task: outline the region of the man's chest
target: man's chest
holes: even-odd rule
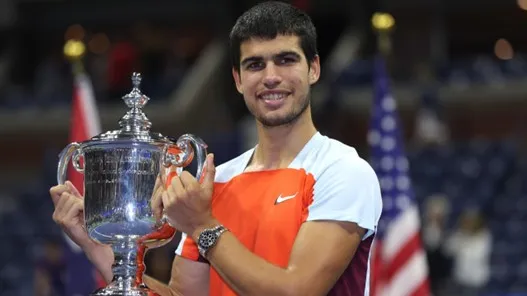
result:
[[[213,215],[231,231],[243,244],[254,252],[266,255],[283,257],[273,253],[280,252],[288,254],[300,227],[307,217],[307,211],[312,199],[313,178],[302,170],[282,170],[277,172],[260,174],[244,174],[225,184],[217,184],[213,201]]]

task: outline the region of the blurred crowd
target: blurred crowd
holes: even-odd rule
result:
[[[112,27],[101,30],[97,28],[85,28],[78,24],[71,25],[62,36],[55,36],[47,42],[28,44],[27,36],[16,36],[4,39],[8,41],[0,49],[0,106],[4,108],[16,109],[31,107],[45,108],[70,103],[72,91],[72,63],[64,54],[64,46],[67,40],[75,40],[82,41],[86,47],[83,62],[85,70],[91,77],[96,98],[101,102],[114,102],[130,91],[130,72],[142,72],[144,79],[142,85],[143,90],[152,97],[166,99],[178,85],[185,72],[198,56],[211,37],[210,33],[207,29],[194,26],[186,28],[175,28],[171,26],[146,22],[139,22],[128,27]]]
[[[502,89],[506,88],[507,83],[511,81],[521,81],[527,78],[527,62],[525,58],[521,53],[517,53],[506,59],[502,59],[491,53],[485,53],[461,58],[437,65],[429,63],[420,63],[415,68],[407,67],[403,70],[394,72],[398,74],[393,76],[394,80],[400,83],[411,84],[420,81],[429,77],[437,84],[454,88],[460,90],[468,90],[475,85],[487,85],[496,89]],[[359,59],[354,61],[352,65],[346,67],[339,79],[339,84],[349,87],[367,86],[372,83],[373,72],[370,59]],[[405,67],[402,63],[396,67]]]

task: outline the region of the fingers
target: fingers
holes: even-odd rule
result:
[[[57,206],[62,194],[66,192],[70,193],[74,196],[82,199],[83,197],[78,190],[70,181],[66,181],[65,184],[53,186],[50,190],[50,194],[52,198],[52,200],[55,206]]]
[[[180,176],[176,176],[172,179],[169,188],[167,189],[170,198],[172,196],[180,198],[184,200],[189,196],[193,196],[197,194],[203,189],[213,188],[214,176],[214,171],[215,169],[212,160],[212,155],[209,155],[207,163],[211,165],[211,169],[207,174],[210,179],[205,182],[212,182],[210,185],[205,183],[201,184],[198,181],[192,174],[187,171],[183,171]]]
[[[79,215],[83,212],[84,208],[84,201],[77,198],[73,198],[72,197],[71,202],[68,206],[68,209],[69,210],[65,211],[65,215],[63,219],[64,223],[68,224],[69,223],[75,219],[73,218],[79,217]],[[68,226],[70,225],[66,225],[64,226]]]
[[[215,170],[213,162],[213,155],[209,154],[207,158],[207,164],[206,168],[208,171],[205,177],[207,182],[211,182],[211,185],[205,184],[200,184],[196,178],[192,174],[187,171],[183,171],[179,176],[174,176],[171,180],[167,189],[163,194],[162,198],[162,206],[165,210],[174,205],[176,202],[180,201],[185,203],[189,198],[196,196],[201,196],[201,192],[202,188],[208,188],[207,186],[213,187]]]
[[[162,186],[163,180],[162,182],[162,177],[161,173],[159,173],[156,179],[154,187],[154,192],[155,192],[164,186]]]
[[[71,189],[67,186],[69,185],[59,185],[52,187],[50,190],[50,194],[52,198],[53,203],[55,206],[56,207],[59,201],[61,196],[64,192],[67,192]]]
[[[171,184],[167,191],[168,191],[169,194],[174,197],[183,196],[186,194],[186,190],[181,179],[181,177],[177,177],[177,176],[173,178],[172,179]]]
[[[64,217],[65,217],[72,207],[80,201],[75,195],[68,193],[63,193],[65,202],[61,205],[60,211],[63,213],[64,213]],[[68,195],[70,196],[65,196]]]
[[[162,193],[161,198],[163,205],[167,206],[168,204],[169,206],[170,202],[169,196],[167,191],[166,191]]]
[[[167,190],[163,192],[162,199],[163,207],[170,211],[171,208],[183,197],[183,198],[187,195],[187,191],[180,177],[176,176],[172,178],[170,185]]]
[[[156,194],[155,192],[151,200],[151,208],[156,219],[161,219],[162,215],[163,208],[163,204],[161,196],[164,192],[163,190],[157,190]]]
[[[166,181],[164,186],[167,188],[170,186],[171,182],[174,177],[178,177],[178,175],[177,171],[170,171],[167,176]]]
[[[80,199],[73,195],[65,191],[61,196],[55,208],[53,215],[53,220],[58,224],[63,227],[69,227],[72,222],[76,216],[78,216],[80,212],[84,210],[84,202]]]
[[[183,171],[180,177],[179,177],[182,188],[184,188],[186,192],[192,193],[198,189],[200,185],[196,179],[192,174],[187,171]]]
[[[83,197],[75,186],[70,181],[66,181],[65,184],[66,185],[67,185],[70,190],[70,194],[71,193],[75,196],[79,198],[83,198]]]
[[[212,190],[214,185],[215,175],[216,171],[214,163],[214,154],[210,153],[212,154],[207,155],[206,164],[206,169],[203,182],[203,187]]]
[[[172,198],[170,198],[169,193],[166,191],[164,191],[161,196],[161,198],[163,205],[165,209],[169,209],[172,205]]]
[[[55,213],[59,214],[59,218],[63,216],[64,208],[66,208],[66,205],[71,196],[68,192],[63,192],[65,193],[61,194],[60,198],[55,206]]]
[[[162,200],[161,196],[164,190],[163,183],[160,176],[157,177],[151,200],[151,207],[155,218],[157,219],[161,219],[162,215],[163,207]]]

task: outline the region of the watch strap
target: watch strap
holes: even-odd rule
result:
[[[206,259],[206,255],[211,248],[215,246],[218,240],[221,235],[222,234],[228,230],[226,227],[220,224],[212,228],[205,229],[200,233],[197,244],[200,255]],[[212,234],[214,235],[208,237],[213,241],[209,244],[205,245],[200,242],[205,234]]]

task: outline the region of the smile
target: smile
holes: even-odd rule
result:
[[[267,101],[280,100],[286,97],[289,94],[283,93],[269,93],[271,94],[266,94],[259,96],[263,99]]]
[[[259,93],[257,93],[257,97],[266,101],[280,100],[286,98],[289,94],[290,96],[291,92],[286,90],[281,90],[275,89],[273,90],[266,90]]]
[[[284,104],[285,104],[286,98],[292,93],[285,91],[279,91],[275,90],[271,91],[268,90],[263,92],[258,95],[257,94],[257,98],[261,100],[265,104],[266,108],[270,108],[271,110],[275,110],[279,108]]]

